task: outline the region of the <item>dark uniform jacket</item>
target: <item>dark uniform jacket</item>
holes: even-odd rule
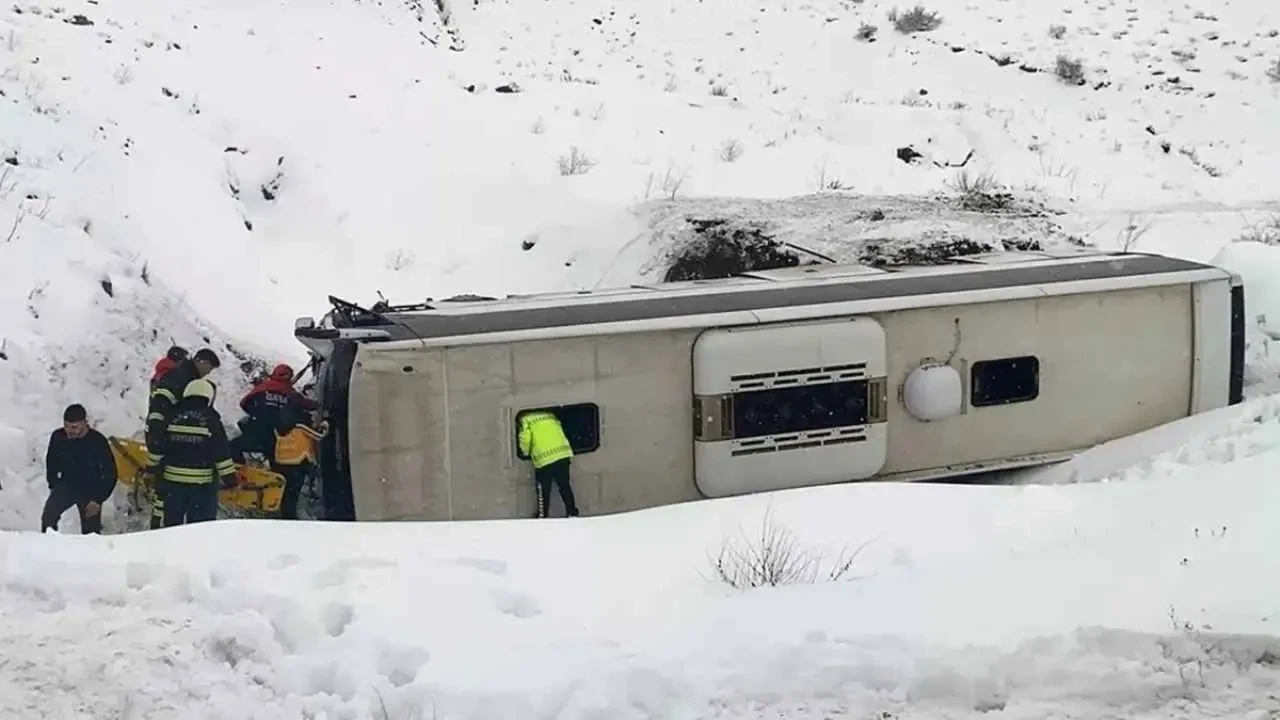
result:
[[[70,439],[63,428],[58,428],[51,433],[46,458],[46,477],[50,489],[64,488],[72,498],[82,502],[92,501],[102,503],[111,495],[118,480],[115,461],[106,437],[94,429],[89,429],[86,435],[77,439]]]
[[[241,399],[240,407],[249,417],[249,422],[242,426],[249,442],[249,447],[268,448],[273,445],[274,438],[273,431],[286,432],[298,422],[306,420],[305,413],[318,407],[315,402],[305,397],[286,381],[270,378],[255,387]]]
[[[235,479],[236,467],[232,459],[227,436],[220,415],[202,399],[187,399],[178,405],[172,421],[166,428],[162,453],[156,453],[159,463],[163,465],[163,480],[190,485],[212,483],[220,479],[223,484],[229,484]]]
[[[150,396],[146,426],[146,443],[151,454],[162,454],[166,428],[173,417],[187,384],[200,377],[194,362],[187,358],[160,378]]]

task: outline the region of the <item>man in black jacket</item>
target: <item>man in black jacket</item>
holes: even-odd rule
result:
[[[162,527],[214,520],[217,512],[219,487],[232,487],[236,481],[236,467],[231,458],[229,444],[221,418],[213,406],[216,391],[212,383],[200,377],[187,384],[172,420],[166,428],[163,451],[157,459],[163,469],[157,484]]]
[[[150,396],[146,426],[145,440],[154,465],[156,455],[163,454],[162,444],[165,437],[165,432],[188,383],[199,378],[203,378],[220,366],[220,359],[210,348],[202,348],[192,357],[184,360],[162,376]]]
[[[61,515],[72,506],[78,507],[82,534],[100,533],[102,505],[113,492],[118,478],[114,458],[107,440],[102,434],[88,426],[86,409],[80,404],[72,404],[65,409],[63,416],[63,427],[52,432],[46,456],[46,473],[50,494],[42,512],[41,532],[51,529],[56,532]]]

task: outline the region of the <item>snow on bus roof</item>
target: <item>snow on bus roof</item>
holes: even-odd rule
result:
[[[1085,281],[1098,281],[1218,269],[1187,260],[1157,255],[1098,252],[1065,259],[1041,253],[1020,253],[1027,258],[1018,260],[1003,252],[996,258],[969,257],[953,265],[879,269],[855,265],[818,265],[813,273],[797,268],[758,272],[723,280],[638,286],[595,292],[564,293],[452,304],[443,308],[386,314],[395,324],[381,326],[394,339],[437,338],[574,326],[627,322],[904,297],[914,297]]]

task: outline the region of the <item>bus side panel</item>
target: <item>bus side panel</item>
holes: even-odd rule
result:
[[[966,306],[905,310],[877,315],[888,336],[890,397],[895,397],[909,373],[927,358],[945,358],[955,350],[951,362],[963,371],[965,407],[961,415],[934,423],[913,419],[899,399],[891,401],[887,474],[940,469],[951,466],[1078,450],[1187,416],[1191,394],[1193,337],[1190,284],[1060,296]],[[1038,358],[1037,391],[1032,399],[975,407],[973,377],[1005,359]]]
[[[352,486],[356,515],[361,520],[449,519],[450,505],[446,445],[449,431],[446,425],[442,350],[415,348],[384,351],[377,345],[362,345],[351,374],[349,427]]]

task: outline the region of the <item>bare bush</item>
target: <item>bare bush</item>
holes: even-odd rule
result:
[[[1136,249],[1138,241],[1152,228],[1150,223],[1139,224],[1136,215],[1130,215],[1126,226],[1121,230],[1119,240],[1119,247],[1122,252],[1129,252]]]
[[[576,146],[572,146],[568,154],[560,156],[557,160],[557,164],[560,175],[565,176],[570,176],[586,174],[596,165],[596,161],[583,154]]]
[[[710,94],[715,97],[727,97],[729,93],[728,86],[721,84],[713,84],[710,90]]]
[[[957,195],[962,209],[979,212],[989,212],[1007,209],[1013,204],[1013,196],[989,174],[972,174],[965,170],[961,170],[945,185]]]
[[[745,150],[741,142],[735,138],[731,138],[724,141],[720,146],[718,152],[718,156],[721,161],[728,163],[734,162],[742,156]]]
[[[17,188],[17,181],[14,177],[13,166],[5,162],[0,168],[0,200],[7,197]]]
[[[1051,25],[1049,29],[1048,34],[1051,39],[1060,40],[1065,36],[1067,29],[1064,25]]]
[[[851,552],[842,550],[832,562],[824,562],[823,552],[800,546],[795,535],[787,527],[774,523],[771,511],[766,511],[759,532],[750,536],[743,532],[736,540],[726,540],[716,555],[710,557],[713,579],[737,590],[839,581],[846,578],[865,543]]]
[[[660,193],[660,197],[674,201],[682,188],[686,178],[686,174],[673,167],[669,166],[661,177],[652,172],[648,173],[642,199],[648,200],[652,197],[655,189]]]
[[[1064,83],[1072,85],[1084,85],[1085,79],[1083,64],[1081,60],[1068,57],[1064,55],[1060,55],[1055,59],[1054,73],[1057,78]]]
[[[942,24],[942,17],[937,13],[929,10],[922,5],[917,5],[904,13],[900,13],[896,8],[890,11],[888,18],[899,33],[910,34],[935,30]]]
[[[26,211],[20,207],[15,214],[13,221],[4,239],[5,244],[9,243],[19,236],[20,229],[26,216]]]
[[[1277,58],[1269,65],[1266,71],[1266,76],[1273,82],[1280,83],[1280,58]]]
[[[1240,236],[1236,238],[1236,242],[1256,242],[1268,245],[1280,245],[1280,215],[1272,215],[1272,216],[1245,229]]]
[[[867,42],[874,40],[878,30],[878,26],[868,23],[862,23],[859,28],[856,34],[856,39],[860,41]]]
[[[396,271],[400,271],[408,268],[412,266],[417,262],[416,253],[410,249],[401,248],[389,252],[386,258],[385,265],[389,270]]]

